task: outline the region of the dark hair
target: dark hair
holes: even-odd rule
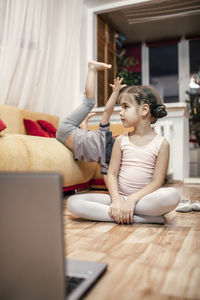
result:
[[[121,98],[125,96],[127,100],[131,102],[135,101],[140,105],[145,103],[149,105],[150,111],[151,114],[153,118],[151,123],[155,123],[159,117],[160,118],[161,118],[167,115],[166,107],[163,103],[163,101],[156,90],[153,86],[131,86],[126,88],[119,94],[118,100],[120,103]]]

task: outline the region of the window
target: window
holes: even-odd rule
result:
[[[157,45],[155,46],[153,45],[149,47],[149,62],[150,80],[150,84],[154,86],[158,91],[160,95],[164,100],[165,103],[172,102],[178,102],[179,100],[178,72],[178,48],[177,43],[173,44]]]
[[[200,92],[200,87],[198,83],[197,85],[197,81],[200,82],[200,54],[199,56],[200,50],[200,40],[191,40],[189,43],[189,48],[190,72],[190,91],[191,93],[195,93]]]
[[[190,74],[197,73],[200,71],[200,39],[196,40],[192,40],[189,42],[190,56]]]

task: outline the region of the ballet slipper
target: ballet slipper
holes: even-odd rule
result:
[[[190,200],[186,199],[182,199],[179,203],[175,210],[178,212],[186,212],[184,213],[188,212],[191,212],[192,210]]]
[[[199,201],[195,201],[195,202],[191,204],[191,209],[194,211],[200,212],[200,202]]]

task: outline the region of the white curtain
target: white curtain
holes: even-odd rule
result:
[[[0,103],[57,115],[62,118],[72,110],[80,101],[79,81],[80,67],[80,40],[81,20],[83,8],[83,0],[0,0]]]

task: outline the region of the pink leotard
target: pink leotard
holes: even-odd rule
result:
[[[122,138],[121,145],[122,157],[119,176],[118,177],[118,183],[120,196],[125,198],[129,195],[136,192],[144,187],[151,182],[155,166],[158,153],[159,153],[160,147],[164,139],[165,138],[157,134],[149,143],[144,146],[139,147],[133,144],[130,140],[128,134],[125,134]]]

